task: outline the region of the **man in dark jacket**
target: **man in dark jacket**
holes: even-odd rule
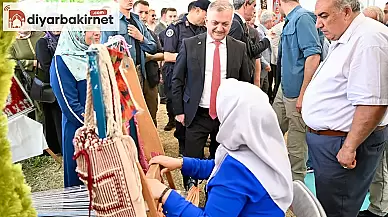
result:
[[[261,53],[270,46],[270,42],[267,37],[263,39],[257,43],[254,43],[249,36],[249,30],[247,22],[248,22],[252,19],[256,5],[256,0],[233,0],[233,5],[235,9],[235,12],[232,25],[230,30],[229,35],[230,36],[245,43],[247,47],[248,56],[251,60],[249,64],[249,67],[252,79],[252,84],[255,76],[255,60],[259,58]]]

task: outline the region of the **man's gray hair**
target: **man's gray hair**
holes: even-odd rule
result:
[[[209,4],[208,11],[214,11],[221,12],[227,10],[231,10],[232,12],[234,11],[234,7],[233,6],[229,1],[225,0],[217,0]]]
[[[375,14],[376,14],[377,20],[378,21],[382,23],[384,22],[384,13],[382,9],[376,6],[370,6],[366,8],[365,7],[364,12],[371,12]]]
[[[276,14],[272,11],[267,10],[263,10],[260,17],[260,22],[261,24],[265,24],[268,21],[272,20],[275,15]]]
[[[350,7],[351,8],[353,12],[360,12],[361,8],[361,4],[360,4],[359,0],[334,0],[336,1],[335,4],[337,8],[342,10],[343,9],[346,7]]]
[[[257,0],[233,0],[233,5],[236,10],[239,10],[246,2],[251,5],[252,4]]]

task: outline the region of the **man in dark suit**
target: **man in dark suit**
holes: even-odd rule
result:
[[[255,78],[256,68],[256,59],[260,58],[263,51],[270,47],[270,42],[267,37],[258,42],[253,42],[250,38],[248,23],[246,23],[251,21],[254,14],[255,9],[256,5],[256,0],[233,0],[233,5],[235,9],[232,25],[230,30],[229,35],[230,36],[245,43],[247,47],[247,51],[248,57],[252,61],[248,63],[252,79],[252,84]],[[259,75],[256,76],[259,77]]]
[[[235,78],[239,80],[249,82],[251,78],[249,73],[246,47],[244,43],[238,41],[227,35],[231,26],[233,14],[233,6],[227,1],[215,1],[209,5],[208,12],[206,20],[207,32],[184,40],[177,58],[173,73],[172,84],[173,106],[177,121],[186,126],[186,136],[184,156],[198,158],[204,158],[204,147],[209,135],[214,138],[218,131],[220,124],[216,114],[215,103],[218,88],[222,80],[229,78]],[[215,152],[217,147],[211,147],[211,158],[215,158]]]

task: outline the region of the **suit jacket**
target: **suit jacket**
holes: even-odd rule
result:
[[[231,28],[229,32],[229,36],[230,36],[247,44],[248,54],[250,58],[254,58],[255,59],[260,58],[260,54],[270,46],[270,41],[266,38],[256,43],[250,43],[248,37],[250,36],[247,34],[247,30],[241,18],[236,14],[234,14],[234,15]]]
[[[204,33],[184,40],[183,42],[175,64],[172,80],[172,86],[174,115],[185,114],[185,124],[188,128],[193,120],[197,111],[202,95],[204,87],[205,76],[206,52],[206,43],[207,33]],[[226,41],[227,51],[227,78],[234,78],[243,81],[250,82],[250,75],[248,65],[248,58],[245,44],[227,35]]]
[[[152,61],[152,60],[145,63],[146,74],[147,76],[146,77],[150,87],[152,88],[159,84],[160,80],[160,70],[159,63],[156,61]],[[152,30],[148,28],[148,30],[151,35],[156,42],[157,46],[157,53],[162,53],[163,51],[163,49],[159,40],[158,36]]]

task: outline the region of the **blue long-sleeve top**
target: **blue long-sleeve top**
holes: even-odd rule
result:
[[[57,99],[63,114],[63,125],[69,122],[76,127],[82,127],[84,119],[82,115],[85,111],[86,95],[86,80],[77,81],[72,74],[66,65],[61,56],[54,56],[52,62],[50,69],[50,83],[52,87],[54,93]]]
[[[222,163],[215,176],[209,181],[207,186],[208,194],[208,199],[204,209],[199,208],[187,201],[176,192],[172,190],[163,207],[164,214],[168,217],[176,217],[180,216],[185,217],[211,217],[235,217],[239,216],[250,217],[262,217],[266,216],[277,217],[284,217],[285,213],[277,206],[260,182],[244,165],[232,157],[228,155]],[[208,179],[215,165],[214,160],[202,160],[190,158],[184,158],[182,170],[183,175],[191,176],[195,179]]]
[[[73,140],[75,133],[78,128],[83,126],[84,119],[82,115],[85,111],[87,86],[86,79],[77,81],[66,65],[61,56],[54,56],[50,68],[50,83],[57,100],[62,112],[62,149],[64,164],[64,186],[68,187],[81,185],[82,183],[79,179],[77,174],[75,171],[76,167],[76,163],[73,159],[74,151]]]

